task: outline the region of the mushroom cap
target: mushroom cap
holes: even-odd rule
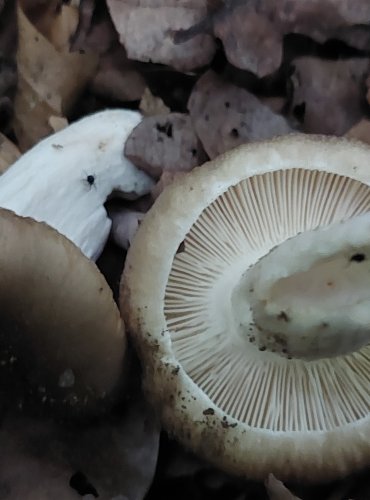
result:
[[[0,209],[0,386],[4,405],[10,404],[10,400],[21,406],[36,401],[50,410],[54,408],[63,415],[100,413],[113,399],[122,382],[126,344],[124,326],[108,285],[96,266],[68,239],[45,224],[21,217],[5,209]]]
[[[233,310],[232,296],[244,274],[275,246],[303,231],[347,219],[370,210],[370,149],[363,144],[341,139],[297,134],[264,142],[243,145],[194,170],[164,190],[142,222],[129,250],[121,283],[121,309],[142,359],[146,392],[157,407],[166,428],[184,444],[216,465],[234,474],[262,479],[271,473],[284,480],[326,481],[368,464],[370,459],[370,346],[364,346],[358,351],[335,357],[311,360],[284,357],[274,352],[259,350],[252,337],[259,334],[253,325],[245,337],[238,335],[239,319]],[[245,303],[244,313],[250,314],[249,304]]]

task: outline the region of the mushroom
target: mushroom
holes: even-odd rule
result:
[[[367,235],[358,236],[362,221],[356,217],[370,211],[370,149],[363,144],[341,139],[316,136],[292,135],[269,141],[243,145],[194,170],[165,189],[142,222],[129,250],[121,283],[121,306],[144,366],[144,385],[166,428],[184,444],[216,465],[233,474],[261,479],[272,473],[283,480],[326,481],[367,465],[370,459],[370,396],[369,392],[370,360],[369,330],[364,324],[360,335],[352,335],[356,328],[347,321],[340,323],[341,311],[335,311],[335,324],[329,326],[330,334],[342,347],[330,341],[321,352],[320,335],[313,335],[318,348],[310,350],[310,339],[304,339],[303,348],[289,353],[284,351],[284,336],[312,336],[311,319],[306,313],[313,302],[321,320],[333,313],[335,303],[343,305],[348,294],[361,316],[356,319],[357,325],[369,315],[364,305],[357,308],[356,299],[368,301],[369,272],[367,267],[348,257],[368,249]],[[305,299],[322,278],[329,276],[329,271],[343,273],[336,279],[347,291],[340,290],[319,303],[321,297]],[[270,328],[267,316],[270,296],[275,304],[295,307],[294,331],[289,330],[290,315],[284,310],[272,309],[278,316]],[[311,256],[312,243],[319,240],[328,225],[326,236]],[[275,337],[273,342],[264,344],[260,341],[268,334],[267,326]],[[327,257],[335,263],[324,270],[319,267]],[[245,289],[247,284],[255,284],[258,303],[253,302],[253,288]],[[362,290],[347,282],[353,278],[359,281]],[[307,288],[294,273],[303,272]],[[355,263],[367,270],[362,276]],[[291,280],[285,290],[282,281]],[[310,261],[305,265],[304,256],[310,256]],[[342,255],[348,259],[342,266]]]
[[[21,217],[8,210],[0,209],[0,388],[3,404],[33,407],[36,400],[37,406],[56,410],[63,414],[90,414],[105,409],[115,399],[123,381],[126,340],[123,322],[106,281],[95,265],[69,240],[45,224]]]
[[[82,119],[43,140],[16,161],[0,178],[0,206],[12,210],[20,215],[29,216],[38,221],[46,222],[73,241],[89,258],[96,260],[101,253],[110,232],[111,222],[103,205],[109,196],[113,193],[127,199],[134,199],[149,192],[155,182],[123,156],[124,143],[131,131],[141,121],[141,115],[133,111],[116,109],[100,112]]]

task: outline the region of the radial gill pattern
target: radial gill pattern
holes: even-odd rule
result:
[[[251,177],[231,187],[204,210],[186,237],[183,251],[175,257],[168,281],[165,300],[165,315],[172,338],[175,355],[191,379],[222,409],[231,416],[253,427],[278,431],[327,430],[358,420],[368,415],[370,407],[370,349],[367,345],[359,352],[340,357],[311,361],[284,358],[271,352],[260,352],[253,342],[253,326],[248,341],[237,337],[236,319],[232,315],[231,296],[243,273],[274,246],[299,232],[345,219],[370,210],[370,187],[348,178],[323,172],[292,169]],[[250,308],[246,303],[246,315]]]

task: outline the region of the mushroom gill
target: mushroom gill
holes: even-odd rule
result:
[[[310,273],[312,263],[314,281],[326,276],[320,267],[316,270],[318,254],[330,247],[328,255],[336,260],[345,247],[337,225],[346,221],[360,233],[362,215],[370,211],[370,174],[368,170],[369,148],[343,140],[316,137],[290,136],[271,141],[242,146],[197,169],[165,190],[144,219],[129,251],[121,286],[121,305],[145,366],[145,387],[159,409],[164,423],[181,441],[214,463],[232,473],[257,478],[265,478],[270,471],[284,479],[328,480],[367,464],[370,458],[370,393],[370,349],[367,329],[354,338],[336,310],[336,320],[328,327],[332,334],[330,343],[310,345],[310,307],[314,306],[322,324],[331,312],[325,302],[314,296],[310,303],[304,297],[312,283]],[[343,287],[355,275],[365,289],[368,281],[351,262],[348,279],[341,278]],[[348,256],[361,255],[366,235],[356,241]],[[317,255],[306,268],[302,263],[304,248],[310,256],[312,247]],[[308,287],[294,274],[297,269],[307,273]],[[299,242],[303,240],[300,257],[289,257]],[[298,312],[291,331],[289,306]],[[269,293],[274,297],[271,321],[268,306]],[[322,227],[328,227],[327,238],[317,239]],[[309,249],[303,235],[314,233]],[[276,282],[285,292],[284,296],[274,289]],[[285,279],[292,279],[288,287],[280,283]],[[315,329],[316,339],[320,339],[321,331]],[[287,254],[282,245],[290,245]],[[338,338],[344,340],[338,348]],[[276,259],[280,245],[283,249]]]

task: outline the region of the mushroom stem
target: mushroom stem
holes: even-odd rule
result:
[[[301,233],[274,248],[245,274],[234,297],[235,307],[242,307],[241,300],[249,299],[251,306],[253,319],[259,332],[259,347],[287,356],[315,359],[353,352],[370,342],[370,212],[340,223],[335,223],[325,227]],[[243,324],[242,331],[248,325]]]

